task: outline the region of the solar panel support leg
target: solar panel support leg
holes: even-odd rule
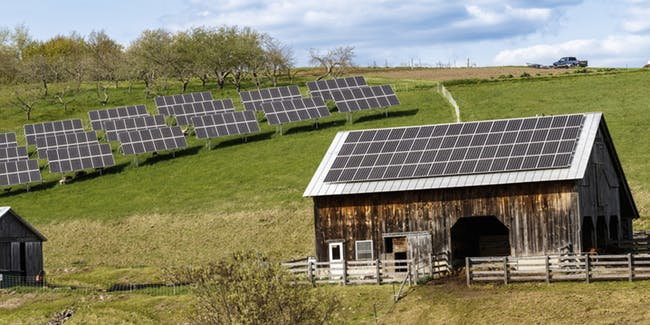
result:
[[[172,150],[172,157],[174,158],[177,156],[175,155],[176,153],[175,149],[173,152]]]
[[[213,149],[212,148],[210,139],[208,139],[208,141],[206,143],[206,148],[209,150]]]
[[[138,167],[138,160],[137,155],[134,155],[134,166],[137,167]]]

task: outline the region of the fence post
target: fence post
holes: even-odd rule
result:
[[[380,259],[377,259],[376,262],[376,277],[377,285],[379,285],[381,284],[381,280]]]
[[[429,254],[429,273],[430,276],[433,280],[434,274],[434,261],[436,260],[433,256],[433,254]]]
[[[409,288],[412,284],[412,269],[413,271],[412,264],[412,260],[409,260],[407,264],[407,278],[408,276]]]
[[[504,284],[508,285],[508,257],[506,256],[505,255],[503,259],[504,273]]]
[[[342,277],[343,285],[346,285],[347,283],[347,260],[343,260],[343,273]]]
[[[632,282],[634,277],[633,264],[633,258],[632,253],[628,253],[628,262],[629,278],[629,282]]]
[[[550,260],[550,258],[547,254],[545,257],[545,268],[546,282],[547,284],[550,283],[550,264],[549,266]]]
[[[467,286],[470,286],[471,284],[471,278],[470,265],[470,261],[469,257],[466,257],[465,260],[466,270],[466,274],[467,280],[466,278],[467,284]]]
[[[590,256],[588,253],[586,256],[585,254],[585,258],[586,276],[586,283],[590,283]]]
[[[312,285],[313,286],[315,285],[314,278],[314,274],[313,269],[314,263],[312,260],[308,259],[308,266],[307,264],[308,269],[307,270],[308,274],[308,278],[310,282]]]

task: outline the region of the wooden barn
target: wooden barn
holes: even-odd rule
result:
[[[9,207],[0,207],[0,273],[6,282],[11,278],[18,283],[27,284],[34,284],[43,280],[43,265],[42,242],[47,240],[44,236]],[[0,282],[0,287],[4,284]]]
[[[529,256],[564,253],[577,253],[596,249],[603,252],[617,252],[616,241],[632,238],[632,219],[639,216],[602,113],[577,114],[341,132],[337,134],[303,195],[314,199],[316,254],[319,261],[382,259],[410,259],[433,253],[450,253],[456,265],[469,256]]]

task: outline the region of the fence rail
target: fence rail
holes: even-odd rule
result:
[[[425,277],[439,278],[449,274],[450,267],[447,254],[436,254],[415,260],[381,260],[329,262],[320,262],[310,259],[281,263],[285,268],[296,276],[299,282],[303,282],[315,284],[325,283],[350,284],[366,284],[399,283],[406,280],[410,283]]]
[[[629,281],[650,279],[650,254],[634,254],[630,253],[617,255],[553,255],[529,257],[466,257],[466,269],[467,285],[477,282],[526,282],[543,281],[548,283],[562,281],[583,281],[587,282],[601,280],[620,280]]]

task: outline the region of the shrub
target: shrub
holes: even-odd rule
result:
[[[532,76],[528,73],[526,72],[524,72],[519,76],[522,78],[528,78]]]

